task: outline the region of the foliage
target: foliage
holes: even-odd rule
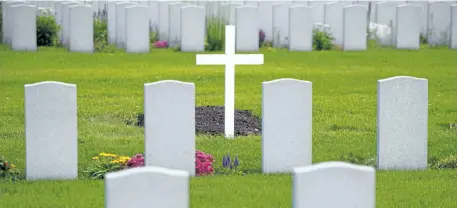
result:
[[[457,168],[457,154],[454,154],[438,160],[433,166],[434,168],[439,169],[453,169]]]
[[[53,16],[51,15],[40,15],[38,16],[37,17],[37,45],[40,46],[58,46],[60,43],[59,37],[60,27],[56,22]]]
[[[239,160],[237,156],[232,160],[231,156],[227,153],[224,157],[223,155],[222,164],[222,168],[220,169],[218,169],[217,174],[230,175],[244,175],[246,174],[242,171],[238,169],[237,169],[240,163],[239,164]]]
[[[18,180],[20,179],[19,175],[20,175],[19,171],[17,170],[15,165],[11,162],[7,161],[4,157],[5,156],[0,156],[0,179],[14,180]]]
[[[354,153],[349,153],[349,154],[341,156],[340,160],[355,164],[370,166],[374,166],[376,165],[376,161],[375,157],[369,158],[365,158],[361,156],[353,154]]]
[[[420,43],[423,44],[427,44],[428,42],[427,37],[421,34],[420,37]]]
[[[212,175],[214,172],[213,164],[212,164],[214,160],[213,156],[211,155],[198,150],[196,150],[195,157],[195,164],[196,174],[197,176]]]
[[[331,33],[318,30],[319,29],[314,29],[313,32],[313,50],[321,51],[322,50],[331,50],[333,46],[332,42],[334,39],[331,34]]]
[[[224,50],[225,38],[225,27],[224,20],[216,18],[208,18],[207,22],[207,26],[205,46],[205,51],[220,51]]]
[[[150,43],[153,44],[157,42],[158,40],[159,42],[159,33],[155,32],[151,32],[150,35]]]
[[[125,156],[119,156],[115,154],[112,154],[104,152],[100,153],[96,156],[92,157],[92,159],[95,163],[93,167],[88,168],[85,172],[91,179],[103,179],[105,174],[109,172],[118,171],[126,168],[127,166],[127,162],[132,158]]]
[[[110,44],[108,40],[107,21],[102,19],[96,18],[94,21],[94,47],[96,52],[98,52],[111,53],[116,51],[116,47],[114,44]]]

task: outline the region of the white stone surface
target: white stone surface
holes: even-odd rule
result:
[[[62,26],[62,3],[64,2],[60,1],[56,1],[55,3],[54,1],[54,5],[55,11],[54,9],[55,14],[54,15],[56,23],[60,26]],[[58,34],[59,40],[62,38],[62,29],[61,31],[60,29]]]
[[[169,4],[169,33],[168,31],[169,36],[168,38],[169,42],[168,43],[169,47],[175,47],[179,45],[181,37],[181,12],[181,8],[187,5],[188,4],[177,2],[175,3]]]
[[[62,14],[61,13],[62,24],[61,31],[62,29],[61,43],[66,47],[70,46],[69,45],[69,41],[70,31],[69,33],[70,27],[70,16],[69,7],[72,6],[80,4],[77,2],[65,2],[61,4]]]
[[[235,25],[236,23],[236,7],[243,6],[243,4],[239,2],[230,2],[226,4],[224,4],[222,5],[222,9],[224,12],[224,17],[228,25]]]
[[[33,84],[25,85],[25,123],[26,145],[26,176],[27,180],[53,179],[76,179],[78,175],[77,126],[77,91],[75,85],[56,82],[42,82]]]
[[[126,48],[126,35],[128,31],[127,32],[126,25],[127,25],[126,18],[126,8],[135,4],[124,2],[118,2],[120,3],[116,3],[116,46],[119,48]]]
[[[325,16],[324,21],[325,24],[330,25],[330,31],[334,39],[333,43],[338,45],[342,45],[343,41],[343,7],[351,3],[349,2],[331,2],[324,5],[324,12]]]
[[[167,1],[159,1],[158,14],[158,22],[159,36],[159,40],[162,41],[168,41],[169,33],[168,35],[169,27],[169,13],[168,15],[169,10],[168,7],[171,2]]]
[[[225,101],[224,130],[226,138],[233,138],[235,135],[234,127],[235,99],[235,65],[262,65],[264,62],[264,58],[263,54],[235,54],[235,27],[231,25],[227,25],[225,28],[225,54],[197,54],[196,59],[196,65],[225,65]]]
[[[286,45],[290,42],[288,40],[289,38],[289,7],[294,5],[290,3],[281,3],[273,5],[273,46],[276,47],[289,47]]]
[[[313,28],[314,22],[313,15],[313,11],[311,7],[300,5],[296,5],[289,8],[289,51],[312,51],[313,46],[312,44]]]
[[[146,3],[148,4],[149,12],[150,32],[159,32],[159,2],[157,1],[149,1]]]
[[[2,24],[5,24],[5,33],[4,35],[5,43],[11,45],[12,43],[12,29],[14,25],[14,23],[13,25],[14,20],[12,17],[13,15],[11,11],[11,7],[15,5],[25,4],[26,3],[18,2],[3,2],[2,5],[4,5],[5,9],[5,19],[3,19]]]
[[[262,168],[264,173],[275,173],[290,172],[295,167],[312,165],[312,82],[293,79],[279,79],[262,83]]]
[[[10,6],[10,13],[12,22],[10,26],[12,30],[11,35],[11,46],[12,50],[17,51],[37,51],[36,22],[36,14],[37,8],[32,5],[18,4]]]
[[[116,44],[116,32],[117,34],[116,25],[116,3],[118,2],[107,2],[107,24],[108,40],[110,44]]]
[[[417,5],[411,5],[405,4],[397,6],[396,26],[395,42],[397,49],[409,49],[418,50],[420,47],[420,17],[421,7]]]
[[[181,39],[180,44],[180,48],[182,52],[204,52],[205,30],[205,9],[200,6],[187,6],[182,8],[181,9],[181,24],[180,35]]]
[[[188,83],[170,80],[166,80],[144,85],[145,137],[145,164],[148,166],[155,166],[186,171],[191,175],[195,175],[195,85],[192,83]]]
[[[450,47],[453,49],[457,49],[457,4],[453,4],[451,10],[451,42]]]
[[[273,5],[277,4],[279,2],[269,1],[259,1],[258,4],[259,9],[260,27],[264,32],[265,34],[265,40],[272,41],[273,39]]]
[[[313,12],[313,20],[314,20],[313,24],[317,22],[324,23],[325,15],[325,9],[324,11],[325,4],[329,2],[330,1],[321,1],[315,0],[317,1],[309,1],[309,6],[312,8]]]
[[[377,42],[378,44],[387,46],[388,45],[393,45],[393,34],[396,34],[392,30],[395,30],[396,20],[396,12],[397,8],[396,7],[400,4],[395,2],[389,1],[385,1],[383,2],[378,2],[375,7],[376,9],[375,14],[376,12],[375,19],[376,23],[389,26],[391,28],[391,34],[387,35],[383,37],[379,37],[377,38]]]
[[[448,2],[434,2],[429,4],[428,19],[428,30],[429,28],[428,44],[433,45],[449,45],[450,35],[451,13],[451,4]]]
[[[427,149],[428,127],[428,80],[414,77],[398,76],[378,81],[377,116],[377,159],[378,169],[385,170],[420,170],[427,169]]]
[[[69,49],[71,52],[75,52],[94,53],[94,29],[93,8],[88,5],[74,5],[69,7],[70,18],[69,31]]]
[[[125,45],[127,53],[146,53],[150,52],[150,40],[148,11],[148,7],[144,5],[134,5],[126,7],[126,11],[125,15],[126,19],[126,40]]]
[[[293,201],[292,203],[294,208],[325,208],[335,207],[342,208],[376,208],[376,173],[374,167],[356,165],[343,162],[325,162],[310,166],[294,168],[292,178],[293,194]]]
[[[343,7],[343,51],[362,51],[367,50],[367,25],[368,27],[367,18],[367,8],[362,5],[353,4],[355,5],[350,5]]]
[[[236,51],[243,52],[257,52],[259,49],[259,29],[260,25],[259,16],[259,11],[257,6],[247,5],[243,5],[245,6],[240,6],[236,8],[235,12],[236,20]]]
[[[113,172],[105,174],[105,208],[144,208],[148,205],[152,207],[175,208],[188,208],[190,205],[190,178],[188,173],[184,171],[167,169],[159,167],[141,167],[137,168],[129,169],[117,172]]]

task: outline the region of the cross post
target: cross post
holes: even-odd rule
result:
[[[264,62],[264,58],[263,54],[235,54],[235,26],[231,25],[225,25],[225,54],[197,54],[196,59],[196,65],[225,65],[225,103],[224,132],[226,138],[234,138],[235,133],[234,132],[235,118],[234,120],[235,112],[235,65],[262,65]]]

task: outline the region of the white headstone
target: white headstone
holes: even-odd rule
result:
[[[195,85],[192,83],[179,82],[179,81],[166,80],[144,85],[144,118],[145,122],[144,126],[145,136],[145,162],[147,166],[155,166],[186,171],[191,175],[195,175]]]
[[[117,34],[116,26],[117,22],[116,21],[116,2],[107,2],[107,24],[108,40],[110,44],[116,44],[116,32]]]
[[[26,178],[29,180],[52,179],[76,179],[78,175],[77,126],[77,93],[75,85],[56,82],[42,82],[28,85],[25,85],[25,121],[26,143]]]
[[[293,170],[292,182],[293,190],[293,201],[292,203],[294,208],[322,207],[355,208],[376,208],[376,173],[374,167],[363,166],[340,162],[326,162],[304,167],[298,167]]]
[[[264,173],[273,173],[290,172],[295,167],[312,165],[312,83],[308,81],[304,81],[293,79],[279,79],[267,82],[263,82],[262,87],[262,168]]]
[[[325,16],[325,12],[324,8],[326,3],[328,3],[328,1],[321,1],[315,0],[317,1],[309,1],[309,6],[312,8],[313,12],[313,20],[314,20],[313,24],[317,22],[324,23]]]
[[[125,48],[126,46],[126,33],[128,32],[126,28],[126,23],[127,25],[126,18],[126,7],[128,7],[134,5],[134,4],[126,2],[118,2],[120,3],[116,3],[116,46],[119,48]]]
[[[397,170],[419,170],[427,168],[427,148],[428,126],[428,80],[412,77],[401,76],[380,80],[378,81],[377,110],[377,160],[378,168],[384,170],[392,169]]]
[[[288,3],[281,3],[273,5],[273,45],[276,47],[287,47],[289,36],[289,7],[294,5]]]
[[[236,7],[243,6],[243,4],[239,2],[230,2],[226,4],[223,4],[222,6],[226,22],[229,25],[235,25],[236,23]]]
[[[393,45],[393,36],[396,25],[396,10],[398,9],[395,7],[401,4],[395,2],[389,1],[385,1],[383,2],[378,2],[375,7],[376,9],[375,13],[376,23],[388,26],[391,30],[391,34],[386,34],[386,36],[382,37],[378,37],[378,44],[387,46],[388,45]]]
[[[367,8],[362,5],[353,4],[355,5],[350,5],[343,7],[343,51],[362,51],[367,50],[367,24],[368,26],[367,19]]]
[[[457,4],[453,5],[452,4],[451,13],[451,40],[450,47],[453,49],[457,49]]]
[[[236,51],[243,52],[257,52],[259,49],[259,30],[260,24],[258,7],[250,5],[246,5],[242,6],[236,7],[235,13],[236,19]]]
[[[325,3],[324,10],[325,17],[324,21],[325,24],[330,25],[330,30],[331,34],[334,38],[333,44],[342,45],[343,41],[343,7],[351,3],[349,2],[331,2],[326,4]]]
[[[87,5],[74,5],[69,7],[70,18],[69,31],[69,49],[71,52],[75,52],[94,53],[94,27],[93,10],[91,6]]]
[[[173,208],[188,208],[190,204],[190,180],[189,175],[186,171],[167,169],[160,167],[139,167],[120,171],[108,173],[105,176],[105,208],[142,208],[150,206],[154,207]]]
[[[169,47],[175,47],[179,45],[181,37],[180,38],[181,32],[181,8],[187,5],[188,4],[177,2],[175,3],[169,4],[169,28],[168,35],[169,35],[168,39],[168,43]]]
[[[72,6],[80,4],[77,2],[65,2],[61,4],[62,14],[61,13],[62,24],[61,31],[62,29],[61,43],[66,47],[70,46],[69,45],[69,41],[70,31],[69,33],[70,27],[70,16],[69,7]]]
[[[172,2],[163,1],[159,1],[158,14],[158,18],[159,40],[162,41],[168,41],[169,33],[168,35],[169,27],[169,13],[168,15],[169,9],[169,4]]]
[[[196,59],[196,65],[225,65],[225,101],[224,105],[225,109],[224,116],[224,132],[226,138],[234,138],[235,134],[235,122],[234,118],[235,110],[235,65],[261,65],[264,63],[264,59],[263,54],[235,54],[235,27],[232,25],[225,25],[225,54],[212,54],[208,55],[204,54],[197,54]]]
[[[297,5],[289,8],[289,51],[312,51],[313,45],[313,27],[314,23],[313,16],[313,11],[311,7],[301,5]]]
[[[148,11],[148,7],[144,5],[134,5],[132,6],[126,7],[126,11],[125,15],[126,19],[126,24],[125,29],[126,27],[126,40],[125,45],[127,53],[146,53],[150,52],[150,40]]]
[[[11,46],[12,50],[17,51],[37,51],[36,21],[36,14],[37,8],[32,5],[17,4],[11,6],[10,9],[11,20],[12,20],[10,27],[12,28],[11,37]]]
[[[14,20],[12,17],[13,15],[11,11],[11,7],[15,5],[26,4],[23,2],[3,2],[1,6],[5,8],[5,19],[2,20],[2,24],[4,24],[5,30],[3,38],[5,39],[5,43],[11,45],[12,37],[12,29],[14,25],[14,23],[13,25]]]
[[[183,52],[204,52],[205,32],[205,8],[198,6],[186,6],[181,8],[181,21],[180,38],[181,36],[180,43],[180,50]]]
[[[428,23],[429,35],[427,40],[430,45],[449,45],[450,34],[451,14],[451,4],[448,2],[433,2],[429,4],[428,19]]]
[[[417,5],[412,5],[405,4],[397,6],[396,27],[395,41],[397,49],[413,49],[418,50],[420,47],[420,16],[421,7]]]

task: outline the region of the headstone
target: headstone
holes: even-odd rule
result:
[[[289,8],[289,51],[312,51],[313,45],[313,27],[314,23],[313,16],[313,12],[312,8],[307,6],[301,5],[296,5]]]
[[[186,6],[181,8],[181,26],[180,33],[181,31],[180,38],[181,36],[180,43],[180,48],[182,52],[204,52],[205,30],[205,8],[198,6]]]
[[[273,173],[290,172],[295,167],[312,165],[312,83],[308,81],[304,81],[293,79],[279,79],[267,82],[263,82],[262,88],[262,168],[264,173]]]
[[[343,7],[343,51],[362,51],[367,50],[367,25],[368,27],[367,18],[367,8],[362,5],[353,4],[355,5],[350,5]]]
[[[265,35],[265,40],[270,41],[274,40],[273,39],[273,5],[277,4],[279,2],[267,1],[259,1],[258,4],[259,10],[260,28],[264,31]]]
[[[450,47],[453,49],[457,49],[457,4],[453,5],[452,4],[451,17],[451,42]]]
[[[107,26],[108,38],[108,42],[111,44],[116,44],[116,39],[117,41],[116,34],[117,33],[116,26],[117,22],[116,21],[116,3],[118,2],[107,2]]]
[[[64,2],[60,1],[58,1],[54,2],[55,6],[54,4],[55,9],[54,12],[55,10],[55,15],[54,15],[57,26],[58,24],[61,28],[62,24],[62,13],[61,15],[62,11],[62,3]],[[59,34],[58,35],[61,40],[62,34],[62,30],[59,30]]]
[[[70,18],[69,31],[69,49],[71,52],[75,52],[94,53],[94,30],[93,10],[91,6],[87,5],[74,5],[69,7]]]
[[[449,45],[450,35],[451,13],[451,4],[448,2],[433,2],[429,4],[428,19],[428,26],[429,32],[427,42],[431,45]]]
[[[313,24],[317,23],[315,22],[324,23],[325,15],[325,13],[324,8],[326,3],[328,3],[328,1],[314,0],[316,1],[309,1],[309,6],[312,8],[313,14],[312,16],[314,21]]]
[[[25,121],[26,143],[26,176],[27,180],[31,180],[50,179],[54,180],[59,179],[76,179],[78,175],[77,126],[77,93],[75,85],[56,82],[42,82],[38,83],[25,85]]]
[[[69,37],[70,31],[69,33],[70,27],[70,15],[69,8],[70,6],[79,5],[79,3],[77,2],[65,2],[61,4],[62,14],[61,13],[62,24],[61,31],[62,29],[61,43],[66,47],[70,46],[69,45]]]
[[[180,33],[181,25],[181,8],[187,5],[188,4],[177,2],[175,3],[169,4],[169,29],[168,33],[169,35],[168,39],[169,47],[175,47],[179,45],[181,37],[180,38],[181,32]]]
[[[342,45],[343,41],[343,24],[344,26],[343,17],[343,7],[351,3],[349,2],[331,2],[326,4],[325,4],[324,8],[325,14],[324,12],[325,16],[324,22],[325,24],[330,25],[330,30],[331,34],[334,38],[333,44]]]
[[[126,25],[126,7],[134,5],[134,4],[126,2],[118,2],[120,3],[116,3],[116,46],[119,48],[125,48],[126,43],[126,32],[127,34]]]
[[[159,14],[158,12],[159,19],[158,23],[159,27],[159,40],[162,41],[168,41],[169,33],[168,35],[169,27],[169,13],[168,15],[169,9],[169,4],[172,2],[163,1],[159,1],[159,8],[158,6]]]
[[[397,49],[411,49],[418,50],[420,47],[420,20],[419,22],[421,7],[416,5],[405,4],[397,6],[396,27],[395,41]]]
[[[289,36],[289,7],[294,5],[288,3],[281,3],[273,5],[273,46],[276,47],[287,47]]]
[[[166,169],[159,167],[139,167],[115,172],[107,173],[105,176],[105,208],[143,208],[148,206],[174,208],[188,208],[190,205],[190,180],[189,175],[186,171]]]
[[[259,27],[260,27],[258,6],[245,5],[236,8],[235,17],[236,15],[236,51],[243,52],[257,52],[259,49]]]
[[[126,41],[125,45],[127,53],[146,53],[150,52],[150,40],[148,11],[148,7],[144,5],[135,5],[126,7],[126,14],[125,12],[126,18]]]
[[[12,20],[10,27],[12,28],[11,37],[11,46],[12,50],[17,51],[37,51],[36,22],[36,14],[37,8],[32,5],[17,4],[11,6],[10,9],[11,20]]]
[[[248,1],[243,2],[246,4],[244,5],[258,6],[259,1],[257,0],[252,0],[254,1],[250,0]]]
[[[376,172],[373,167],[357,165],[343,162],[325,162],[310,166],[294,168],[292,177],[293,201],[292,203],[294,208],[323,207],[354,208],[376,208]]]
[[[186,171],[193,176],[195,175],[195,87],[193,83],[188,83],[170,80],[144,84],[144,92],[145,146],[145,162],[146,166],[155,166]]]
[[[14,19],[12,18],[13,14],[11,14],[11,7],[15,5],[26,4],[22,2],[3,2],[1,6],[5,8],[5,19],[3,19],[2,24],[4,24],[5,30],[3,38],[5,39],[5,43],[11,45],[12,33],[13,23]]]
[[[149,14],[150,30],[152,32],[158,33],[159,31],[158,26],[159,28],[159,2],[157,1],[148,1]]]
[[[377,116],[377,163],[378,169],[385,170],[422,170],[427,168],[427,151],[428,117],[428,80],[419,78],[403,76],[398,76],[378,81]]]
[[[391,34],[387,35],[387,33],[385,37],[377,37],[378,43],[378,44],[387,46],[388,45],[393,45],[393,34],[396,33],[392,31],[393,30],[395,29],[396,19],[396,14],[397,6],[401,4],[398,3],[389,1],[390,2],[384,1],[386,2],[380,2],[376,3],[376,9],[375,14],[376,12],[375,20],[377,24],[385,25],[389,27],[391,31]]]

